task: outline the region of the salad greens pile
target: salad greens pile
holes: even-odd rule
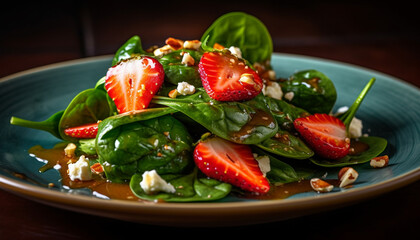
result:
[[[77,94],[66,109],[54,114],[45,121],[37,122],[11,117],[11,124],[46,131],[63,141],[76,143],[78,156],[84,154],[90,156],[91,164],[97,162],[103,166],[105,177],[111,182],[129,183],[132,190],[139,198],[150,200],[162,199],[169,202],[212,201],[224,198],[233,191],[241,191],[230,184],[207,177],[194,165],[193,154],[194,146],[201,137],[209,132],[221,138],[237,143],[250,145],[255,154],[269,157],[271,170],[265,175],[272,185],[298,181],[313,175],[319,168],[338,167],[364,163],[383,152],[387,144],[386,140],[378,137],[364,136],[357,139],[369,146],[367,151],[335,160],[324,159],[317,156],[296,131],[293,124],[295,119],[315,113],[331,113],[336,101],[337,93],[332,80],[324,73],[312,69],[298,71],[286,79],[276,80],[283,92],[294,94],[292,99],[277,99],[261,93],[251,100],[229,102],[217,101],[208,96],[202,85],[197,65],[184,65],[180,56],[181,51],[188,52],[197,63],[202,55],[216,43],[226,46],[235,46],[241,50],[243,59],[253,68],[258,65],[269,71],[273,47],[269,32],[262,22],[253,16],[240,12],[231,12],[220,17],[206,30],[201,38],[201,47],[196,50],[188,49],[176,50],[162,56],[155,56],[152,51],[143,49],[140,36],[133,36],[116,51],[110,67],[134,56],[148,56],[157,59],[163,66],[165,73],[164,82],[160,90],[153,98],[148,108],[128,113],[119,114],[113,101],[109,96],[105,88],[105,77],[98,80],[96,85]],[[180,186],[175,193],[160,192],[153,194],[146,193],[140,186],[143,172],[154,170],[166,181],[175,187]],[[67,136],[64,132],[65,128],[100,121],[96,138],[83,139]],[[368,91],[374,83],[373,78],[361,93],[347,112],[339,117],[348,128],[356,112]],[[181,82],[186,82],[196,87],[195,93],[190,95],[181,95],[174,98],[168,97],[168,93]],[[256,121],[254,116],[264,116],[265,121]]]

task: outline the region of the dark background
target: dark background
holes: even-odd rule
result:
[[[267,27],[273,38],[274,50],[278,52],[307,55],[346,62],[386,73],[420,87],[418,56],[420,45],[418,8],[403,1],[380,2],[376,1],[265,1],[261,0],[250,2],[228,1],[185,1],[95,1],[13,2],[3,5],[0,10],[0,77],[47,64],[94,56],[113,54],[130,36],[139,35],[145,48],[154,45],[163,45],[166,38],[171,36],[182,39],[199,39],[208,26],[219,16],[230,11],[243,11],[258,17]],[[316,239],[338,238],[343,239],[392,239],[417,232],[420,221],[420,183],[418,181],[400,189],[352,206],[295,219],[272,223],[224,229],[239,236],[254,233],[263,238],[292,236]],[[143,237],[145,232],[155,233],[155,237],[165,232],[174,236],[200,238],[211,233],[212,237],[225,237],[220,229],[208,228],[183,229],[143,225],[76,213],[47,206],[24,199],[7,192],[0,190],[0,239],[74,239],[85,238],[104,239],[115,238],[121,235]]]

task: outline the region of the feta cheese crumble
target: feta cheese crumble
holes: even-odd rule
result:
[[[88,158],[87,160],[83,154],[82,156],[80,156],[77,162],[68,164],[68,174],[71,180],[73,181],[77,180],[84,181],[91,180],[92,178],[91,172]]]
[[[256,154],[254,154],[254,156],[258,163],[260,169],[263,174],[263,176],[267,176],[266,175],[270,170],[271,172],[270,161],[270,160],[268,156],[259,156]]]
[[[263,94],[266,96],[272,97],[272,98],[276,99],[281,100],[283,96],[283,93],[280,84],[276,82],[270,82],[270,84],[264,86],[262,90]]]
[[[150,170],[152,171],[145,171],[142,176],[143,179],[140,183],[140,185],[143,190],[146,194],[150,194],[160,192],[174,193],[177,191],[176,190],[173,185],[172,185],[161,178],[155,170]]]
[[[240,49],[240,48],[233,46],[231,46],[228,50],[234,55],[239,58],[242,58],[242,53]]]
[[[177,86],[177,92],[183,95],[189,95],[195,93],[195,87],[192,85],[186,82],[179,82]]]

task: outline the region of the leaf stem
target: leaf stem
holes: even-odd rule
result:
[[[371,78],[369,82],[366,85],[350,108],[347,110],[345,114],[343,114],[340,118],[340,120],[342,120],[346,127],[347,132],[348,132],[349,126],[357,111],[368,92],[371,88],[373,85],[375,81],[375,78]]]

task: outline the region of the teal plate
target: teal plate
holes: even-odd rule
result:
[[[100,199],[88,190],[74,190],[61,187],[59,173],[53,169],[41,174],[38,170],[43,164],[28,154],[28,149],[36,144],[50,149],[59,141],[47,133],[15,126],[9,124],[11,116],[37,121],[44,120],[52,114],[65,108],[70,101],[78,92],[94,86],[97,80],[104,76],[111,61],[111,55],[64,62],[30,70],[9,76],[0,80],[0,135],[0,188],[29,199],[53,206],[89,214],[149,224],[180,226],[222,226],[260,223],[281,220],[345,206],[394,190],[420,179],[420,89],[385,74],[356,66],[323,59],[287,54],[273,54],[272,63],[278,77],[288,77],[297,70],[315,69],[324,73],[333,80],[338,92],[337,107],[350,105],[364,86],[373,77],[377,78],[375,84],[365,99],[356,116],[363,120],[364,132],[370,135],[388,139],[388,146],[384,152],[390,156],[390,166],[380,169],[372,169],[368,163],[354,166],[359,173],[359,177],[353,188],[333,191],[327,194],[312,192],[301,193],[282,200],[246,200],[230,197],[222,202],[204,203],[147,203],[119,200]],[[325,169],[327,176],[336,176],[338,169]],[[54,183],[56,187],[48,188],[48,183]]]

